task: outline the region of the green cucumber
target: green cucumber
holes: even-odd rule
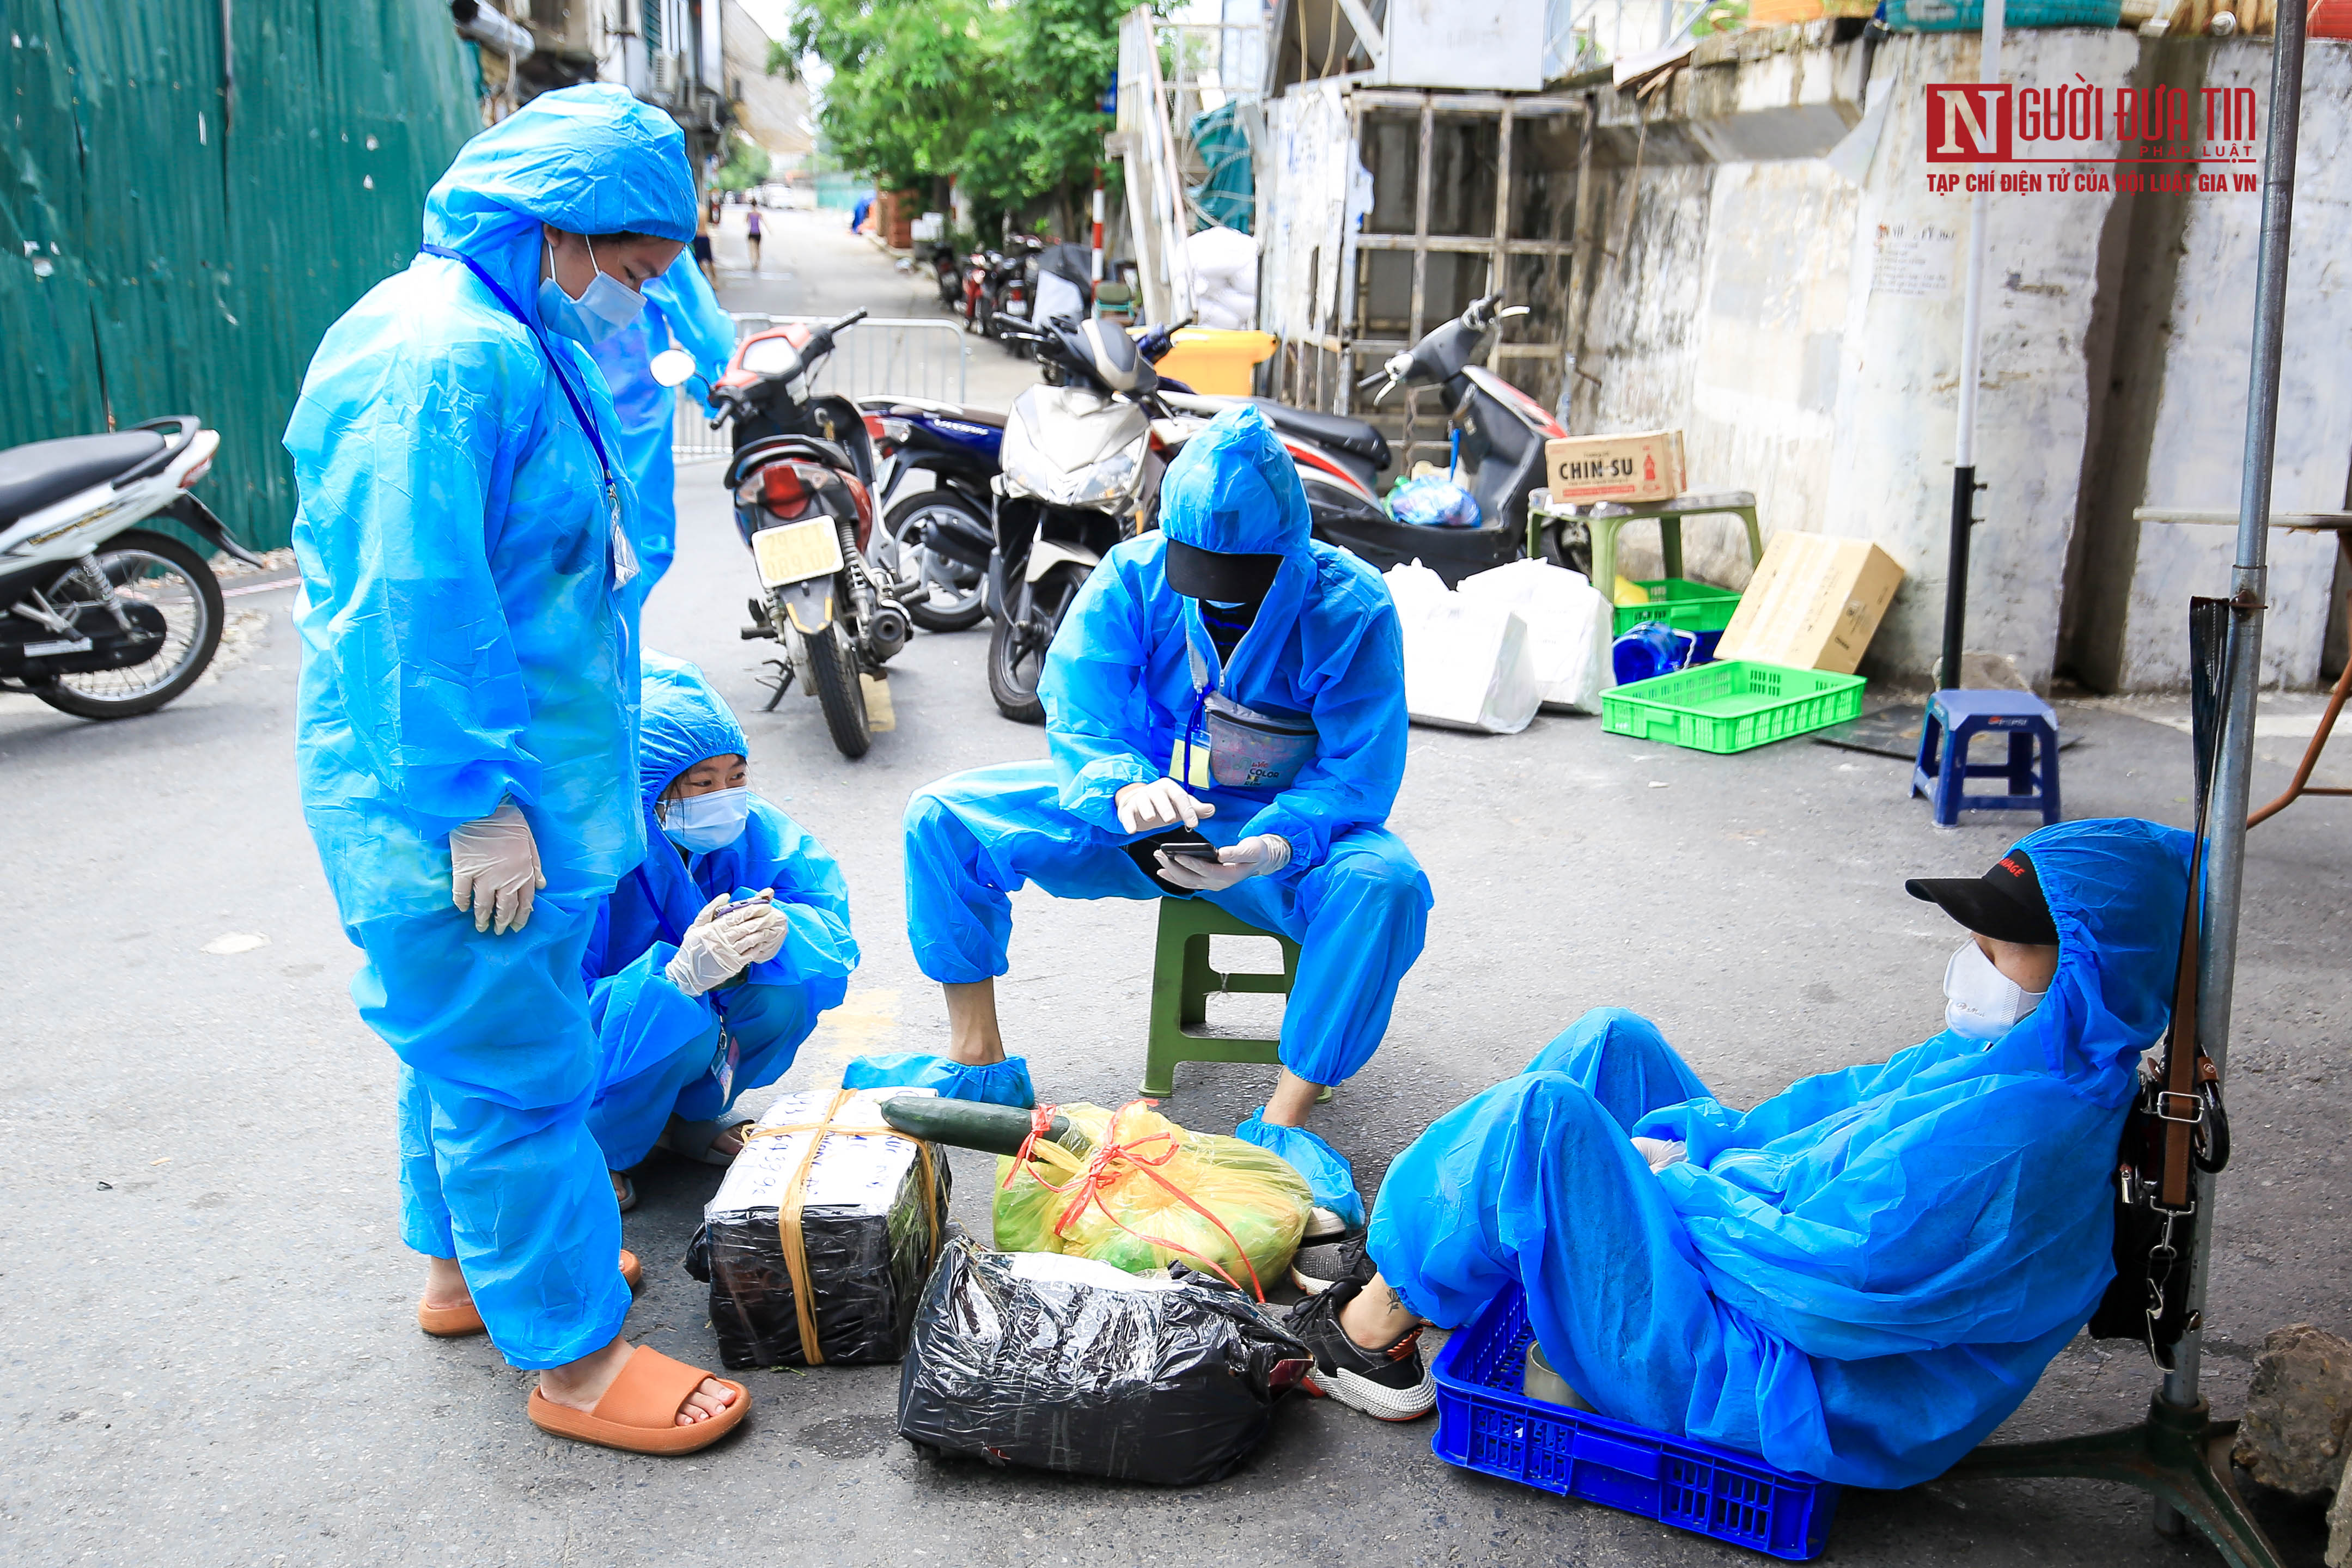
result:
[[[919,1095],[900,1095],[882,1103],[881,1116],[895,1130],[934,1143],[1003,1155],[1017,1155],[1031,1134],[1032,1113],[1015,1107]],[[1072,1129],[1067,1116],[1055,1115],[1043,1136],[1080,1156],[1091,1151],[1091,1142]]]

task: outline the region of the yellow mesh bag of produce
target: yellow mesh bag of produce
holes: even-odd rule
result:
[[[993,1215],[994,1243],[1002,1250],[1056,1253],[1093,1258],[1139,1274],[1180,1260],[1264,1298],[1263,1281],[1277,1277],[1296,1251],[1312,1207],[1308,1186],[1297,1171],[1278,1155],[1235,1137],[1187,1131],[1138,1100],[1114,1111],[1086,1103],[1039,1107],[1021,1155],[1001,1157]],[[1061,1144],[1042,1135],[1056,1114],[1067,1118],[1070,1133]]]

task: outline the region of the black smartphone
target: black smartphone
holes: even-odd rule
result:
[[[1196,834],[1183,837],[1172,838],[1160,842],[1155,847],[1172,857],[1215,862],[1219,853],[1219,848]]]

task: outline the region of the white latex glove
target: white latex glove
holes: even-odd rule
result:
[[[1215,805],[1194,799],[1172,779],[1163,778],[1151,782],[1125,785],[1115,794],[1114,802],[1122,831],[1129,834],[1161,831],[1180,823],[1189,829],[1196,829],[1201,820],[1215,815]]]
[[[494,928],[499,936],[526,925],[538,889],[546,886],[532,833],[519,807],[509,800],[501,804],[490,816],[459,826],[449,833],[453,904],[462,912],[470,908],[478,932]]]
[[[1681,1141],[1633,1136],[1630,1140],[1636,1151],[1645,1161],[1654,1174],[1686,1159],[1686,1145]]]
[[[766,900],[728,912],[732,896],[721,894],[707,904],[683,936],[678,951],[664,968],[667,979],[687,996],[699,996],[730,980],[755,961],[759,946],[769,941],[771,923],[781,927],[783,917]],[[766,953],[769,957],[781,948],[783,932],[778,929]]]
[[[1162,850],[1155,855],[1165,879],[1190,891],[1222,892],[1250,877],[1275,873],[1287,864],[1292,855],[1289,842],[1279,835],[1263,834],[1245,838],[1235,844],[1220,850],[1214,862],[1171,854]]]

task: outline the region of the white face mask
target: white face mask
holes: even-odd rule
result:
[[[692,852],[706,853],[730,845],[742,835],[749,816],[749,787],[736,787],[669,800],[665,805],[660,822],[665,835],[680,847]]]
[[[645,304],[644,296],[599,269],[577,299],[566,294],[555,278],[551,244],[548,248],[550,277],[541,282],[537,301],[542,325],[589,347],[600,343],[635,320]],[[593,266],[593,244],[584,241]]]
[[[2046,992],[2027,992],[2000,972],[1976,941],[1970,938],[1951,956],[1944,979],[1948,1029],[1964,1038],[1990,1042],[1996,1040],[2033,1010],[2046,996]]]

